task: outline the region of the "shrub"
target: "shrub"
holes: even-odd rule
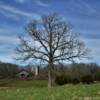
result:
[[[0,79],[4,79],[5,77],[4,76],[0,76]]]
[[[73,84],[79,84],[80,82],[80,80],[76,78],[75,77],[72,81]]]
[[[98,75],[95,77],[95,81],[100,81],[100,75]]]
[[[60,76],[56,76],[55,83],[59,85],[65,85],[63,84],[71,83],[71,79],[70,76],[62,75],[58,75]]]
[[[88,75],[81,77],[81,82],[86,84],[90,84],[93,83],[93,79],[91,75]]]

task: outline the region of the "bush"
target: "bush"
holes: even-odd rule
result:
[[[93,79],[91,75],[88,75],[81,77],[81,82],[86,84],[90,84],[93,83]]]
[[[80,80],[76,78],[75,77],[72,81],[73,84],[79,84],[80,82]]]
[[[0,76],[0,79],[4,79],[5,77],[4,76]]]
[[[95,81],[100,81],[100,75],[98,75],[95,77]]]
[[[71,79],[70,76],[62,75],[58,76],[56,76],[55,83],[59,85],[63,85],[69,83],[71,83]]]

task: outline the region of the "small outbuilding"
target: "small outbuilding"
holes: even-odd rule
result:
[[[28,78],[32,76],[30,72],[29,74],[29,72],[25,70],[21,70],[16,76],[20,78],[24,79]]]

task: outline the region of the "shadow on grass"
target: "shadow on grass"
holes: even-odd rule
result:
[[[0,79],[0,87],[25,87],[23,88],[27,87],[25,88],[30,87],[36,87],[40,88],[43,87],[47,87],[47,80],[31,80],[33,79],[28,80],[16,79]]]

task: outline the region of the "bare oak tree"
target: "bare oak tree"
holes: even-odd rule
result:
[[[46,16],[46,15],[41,17],[41,20],[35,20],[33,21],[28,25],[26,29],[28,34],[28,37],[24,37],[20,36],[19,38],[20,40],[20,44],[17,49],[17,53],[20,54],[17,58],[25,61],[26,60],[33,60],[37,59],[48,63],[48,87],[51,87],[53,82],[52,83],[54,68],[54,64],[58,62],[67,61],[75,62],[73,61],[77,59],[85,58],[87,54],[87,49],[82,41],[80,41],[79,36],[78,34],[72,31],[72,26],[68,23],[67,23],[56,14],[51,14]]]

